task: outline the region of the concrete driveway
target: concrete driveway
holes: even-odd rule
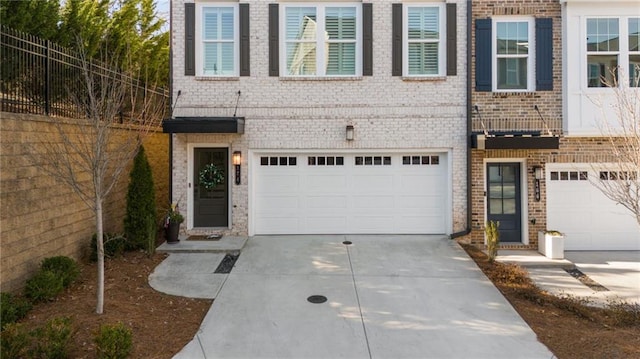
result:
[[[536,339],[535,334],[456,243],[441,236],[257,236],[249,239],[238,261],[221,288],[196,337],[175,358],[472,358],[553,358],[552,353]],[[312,304],[306,300],[310,295],[323,295],[328,299],[324,304]],[[352,245],[342,244],[346,240],[351,241]]]

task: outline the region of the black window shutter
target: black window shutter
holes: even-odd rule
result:
[[[373,72],[373,50],[372,27],[372,3],[362,3],[363,25],[363,36],[362,71],[362,76],[372,76]]]
[[[186,3],[185,6],[185,76],[195,76],[195,3]]]
[[[239,6],[239,35],[240,43],[239,50],[240,70],[239,72],[240,76],[250,76],[250,27],[249,23],[250,19],[249,12],[249,4],[245,3],[241,3]]]
[[[446,64],[447,68],[446,72],[447,76],[453,76],[457,75],[457,18],[456,3],[448,3],[446,6],[446,28],[447,54],[446,52],[447,59]]]
[[[392,6],[392,76],[402,76],[403,69],[402,64],[403,51],[402,46],[403,39],[402,34],[402,3],[393,3]]]
[[[477,19],[475,22],[475,66],[476,64],[475,75],[476,91],[492,91],[492,19]]]
[[[278,4],[269,4],[269,76],[279,76],[279,8]]]
[[[549,91],[553,90],[553,26],[552,18],[537,18],[536,23],[536,91]]]

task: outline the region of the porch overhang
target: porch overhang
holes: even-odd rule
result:
[[[231,133],[244,134],[245,117],[177,117],[172,119],[165,119],[162,124],[164,134],[165,133]]]
[[[471,135],[472,148],[485,150],[486,149],[559,149],[559,135],[541,135],[538,133],[491,133],[487,134],[483,133],[475,133]]]

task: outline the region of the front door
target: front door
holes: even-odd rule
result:
[[[521,242],[521,211],[520,188],[520,163],[489,163],[487,166],[487,184],[488,192],[487,209],[488,213],[487,217],[488,221],[494,221],[499,222],[500,242]]]
[[[228,148],[194,148],[194,185],[193,189],[194,193],[194,227],[228,227],[228,215]]]

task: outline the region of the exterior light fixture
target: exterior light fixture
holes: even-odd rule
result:
[[[534,182],[534,191],[535,201],[539,202],[541,199],[540,180],[541,180],[543,176],[542,171],[542,167],[538,166],[533,166]]]
[[[346,128],[346,140],[349,141],[355,140],[354,139],[354,126],[352,125],[347,125]]]
[[[232,157],[232,162],[235,168],[235,184],[240,186],[241,182],[241,152],[239,151],[234,151]]]

